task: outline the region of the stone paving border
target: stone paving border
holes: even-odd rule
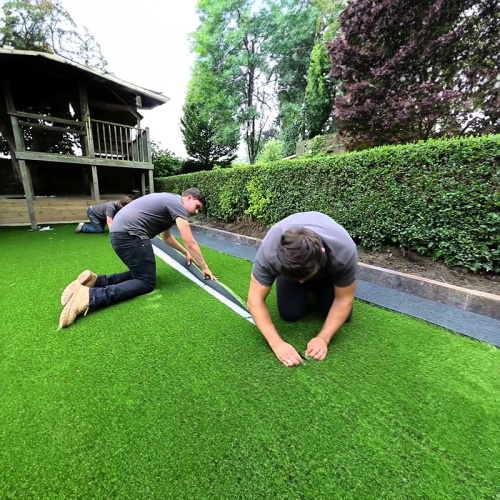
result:
[[[359,279],[365,281],[423,298],[435,301],[470,312],[495,319],[500,321],[500,295],[477,291],[424,278],[365,264],[359,262]],[[191,224],[192,231],[243,246],[258,249],[262,240],[255,238],[220,230]]]

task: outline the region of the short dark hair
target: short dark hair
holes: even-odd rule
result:
[[[128,197],[125,197],[119,201],[119,204],[123,207],[133,201],[133,199],[132,198],[127,196]]]
[[[206,204],[206,199],[204,195],[199,189],[195,188],[190,188],[186,190],[182,193],[183,198],[184,197],[191,195],[197,200],[205,206]]]
[[[284,276],[293,280],[302,280],[308,277],[320,268],[322,259],[322,254],[323,242],[317,233],[305,228],[295,228],[284,232],[281,237],[280,243],[277,250],[277,256],[280,267],[279,271]]]

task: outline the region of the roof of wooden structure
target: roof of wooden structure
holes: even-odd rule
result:
[[[159,92],[149,90],[122,80],[112,74],[74,62],[61,56],[41,52],[18,50],[3,46],[0,50],[0,66],[4,75],[13,75],[29,72],[41,72],[68,77],[73,77],[95,87],[100,86],[111,90],[120,97],[123,102],[135,107],[149,110],[169,101],[170,99]]]

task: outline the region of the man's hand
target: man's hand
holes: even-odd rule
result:
[[[206,268],[201,269],[202,274],[203,272],[203,276],[205,279],[209,278],[215,281],[218,281],[218,277],[217,277],[214,275],[213,274],[208,267],[204,267]]]
[[[328,353],[328,345],[325,339],[321,337],[315,337],[308,342],[306,353],[307,355],[317,360],[324,360]]]
[[[190,264],[191,266],[192,258],[191,254],[187,251],[186,250],[185,255],[188,267]]]
[[[301,357],[294,347],[286,342],[282,341],[275,347],[272,348],[276,356],[284,365],[288,367],[301,364],[303,361]]]

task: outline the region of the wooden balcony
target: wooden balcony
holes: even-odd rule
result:
[[[74,143],[74,154],[65,154],[37,151],[30,149],[16,151],[16,158],[20,160],[47,161],[59,163],[78,164],[114,167],[126,167],[149,170],[153,170],[150,147],[149,129],[119,124],[88,118],[85,122],[74,120],[63,119],[51,116],[34,114],[16,111],[8,113],[17,119],[21,132],[26,128],[48,132],[58,132]]]

